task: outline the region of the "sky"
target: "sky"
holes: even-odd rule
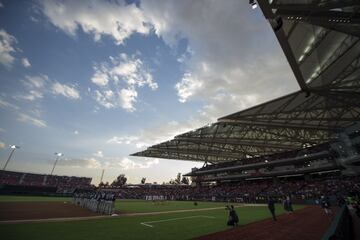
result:
[[[225,115],[242,110],[299,89],[291,70],[270,26],[263,16],[259,8],[253,10],[247,1],[231,0],[184,0],[108,1],[80,0],[12,1],[0,0],[0,167],[3,167],[10,152],[9,144],[19,145],[6,170],[49,174],[55,159],[55,151],[63,154],[53,174],[92,177],[94,185],[100,182],[101,171],[105,168],[104,181],[110,182],[122,173],[126,175],[129,183],[140,183],[141,177],[146,177],[147,182],[167,182],[179,172],[184,174],[190,172],[192,167],[201,167],[204,163],[150,158],[130,157],[131,153],[140,151],[151,145],[170,139],[176,135],[208,124]]]

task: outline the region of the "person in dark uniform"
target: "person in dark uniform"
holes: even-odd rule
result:
[[[320,203],[321,206],[324,210],[326,214],[332,214],[331,206],[329,201],[327,197],[323,196],[321,196]]]
[[[238,226],[239,219],[237,214],[235,210],[233,205],[231,205],[231,208],[230,213],[232,216],[234,222],[234,226]]]
[[[226,210],[230,211],[229,212],[229,214],[227,224],[228,226],[232,226],[234,227],[238,225],[239,219],[237,214],[235,210],[234,211],[234,207],[232,204],[231,207],[227,206],[226,205]]]
[[[269,197],[268,202],[268,208],[271,213],[272,216],[274,221],[277,221],[275,213],[275,204],[273,199],[271,198],[273,197]]]
[[[292,202],[290,196],[291,195],[287,196],[285,202],[286,200],[287,210],[289,213],[293,213],[294,211],[292,206]]]

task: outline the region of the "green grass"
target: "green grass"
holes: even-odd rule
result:
[[[158,215],[146,216],[127,216],[93,220],[63,222],[14,224],[6,225],[0,224],[0,231],[4,239],[9,240],[15,239],[58,240],[75,239],[73,240],[118,239],[124,240],[127,239],[149,239],[153,240],[158,239],[188,239],[203,235],[228,229],[226,225],[227,217],[228,212],[224,209],[197,211],[182,213],[166,213]],[[224,207],[226,203],[199,202],[199,206],[194,206],[192,202],[170,201],[163,205],[154,205],[151,201],[131,200],[124,200],[116,202],[116,208],[121,211],[134,212],[148,212],[167,211],[185,209],[194,209],[214,207]],[[267,207],[241,207],[236,209],[239,216],[241,225],[271,217]],[[171,221],[152,223],[153,228],[144,226],[139,223],[144,222],[159,221],[177,218],[200,216],[210,216],[215,218],[195,218],[179,219]],[[277,214],[283,213],[282,207],[278,204],[277,209]],[[301,208],[301,206],[295,206],[295,210]]]
[[[209,208],[224,207],[225,205],[229,205],[229,203],[213,202],[197,202],[199,205],[195,206],[193,201],[166,201],[162,203],[155,203],[151,201],[137,200],[117,200],[115,206],[116,210],[123,212],[152,212],[156,211],[157,212],[170,211],[179,210],[198,209]],[[237,204],[232,204],[235,205]]]

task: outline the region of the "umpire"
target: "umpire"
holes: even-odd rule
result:
[[[275,206],[274,201],[271,196],[270,198],[269,196],[268,203],[268,208],[271,213],[272,216],[274,221],[277,221],[275,213]]]

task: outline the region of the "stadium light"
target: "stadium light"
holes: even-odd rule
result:
[[[257,2],[256,4],[255,0],[249,0],[249,4],[251,5],[252,9],[256,9],[257,7]]]
[[[54,153],[56,157],[52,170],[50,174],[51,176],[53,173],[55,168],[58,161],[60,157],[64,155],[63,153]]]
[[[6,170],[6,168],[12,156],[15,151],[15,150],[20,148],[20,146],[15,145],[11,145],[9,146],[12,150],[3,168],[3,170]]]

